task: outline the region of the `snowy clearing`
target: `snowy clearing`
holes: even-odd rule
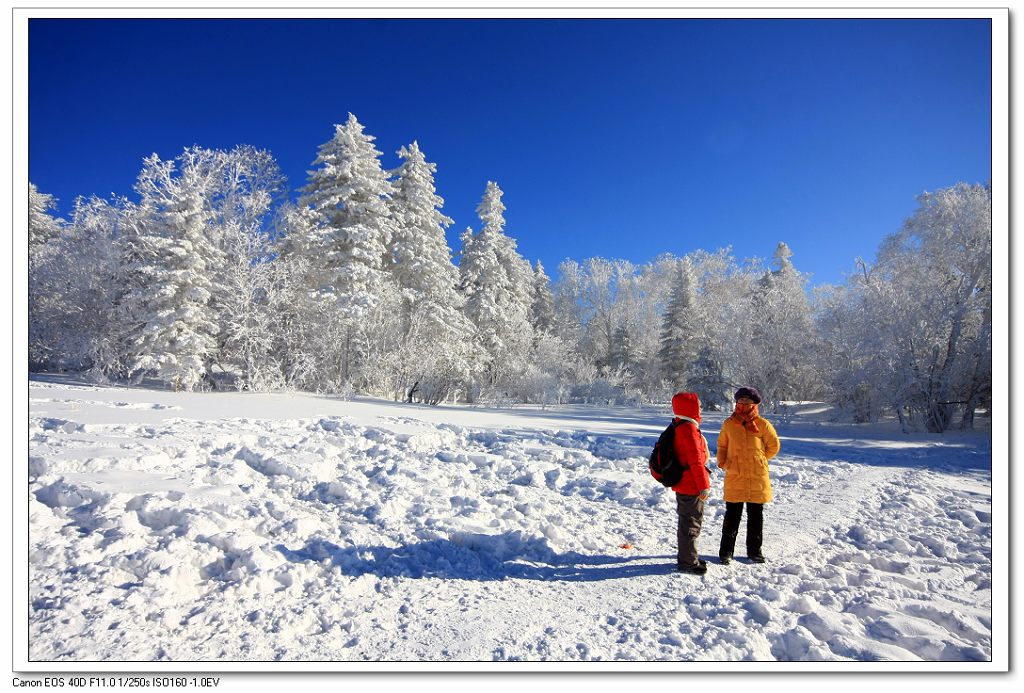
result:
[[[742,556],[743,529],[732,566],[716,562],[722,517],[721,474],[716,468],[699,547],[710,568],[703,578],[675,573],[675,500],[646,473],[646,455],[669,418],[667,411],[577,407],[489,409],[405,405],[365,399],[346,401],[306,394],[189,393],[93,386],[54,376],[30,381],[29,460],[29,660],[34,662],[247,660],[276,662],[567,661],[812,661],[983,662],[992,659],[991,444],[989,434],[905,435],[890,427],[830,423],[823,408],[808,404],[788,421],[773,416],[783,448],[771,465],[775,501],[765,508],[765,565],[753,565]],[[723,414],[707,413],[703,428],[713,448]]]

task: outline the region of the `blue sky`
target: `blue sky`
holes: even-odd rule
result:
[[[872,259],[879,241],[915,210],[915,195],[959,182],[987,182],[991,176],[991,41],[989,20],[148,20],[32,20],[29,29],[29,180],[58,198],[64,215],[77,195],[129,194],[146,154],[172,158],[191,144],[220,149],[246,143],[272,151],[294,190],[302,186],[317,148],[352,111],[375,138],[386,168],[398,166],[397,149],[415,139],[438,168],[436,184],[455,223],[447,235],[454,250],[465,227],[481,227],[474,211],[489,179],[505,190],[507,230],[528,260],[541,260],[552,277],[562,259],[600,256],[646,262],[661,254],[732,246],[737,257],[769,257],[780,239],[791,245],[794,264],[816,283],[839,282],[858,256]]]

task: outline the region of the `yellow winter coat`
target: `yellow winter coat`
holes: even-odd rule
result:
[[[741,423],[730,417],[725,420],[718,438],[717,451],[717,466],[725,471],[724,500],[730,502],[768,503],[773,499],[769,476],[768,461],[780,451],[780,443],[774,428],[767,420],[759,417],[755,420],[760,433],[756,435],[744,428]]]

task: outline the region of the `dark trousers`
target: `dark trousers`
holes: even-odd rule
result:
[[[743,511],[744,502],[732,503],[727,502],[719,553],[720,557],[732,557]],[[746,541],[747,556],[752,557],[761,555],[763,534],[763,504],[755,503],[746,503],[747,514]]]
[[[704,507],[704,501],[698,496],[685,495],[676,493],[678,522],[677,527],[677,566],[681,568],[694,567],[698,562],[697,540],[702,526]]]

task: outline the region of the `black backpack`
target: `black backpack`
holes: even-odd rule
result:
[[[649,459],[649,469],[653,477],[660,482],[663,486],[670,487],[674,486],[680,482],[683,474],[690,466],[677,458],[674,443],[674,433],[676,426],[684,422],[681,420],[675,420],[662,433],[654,447]]]

